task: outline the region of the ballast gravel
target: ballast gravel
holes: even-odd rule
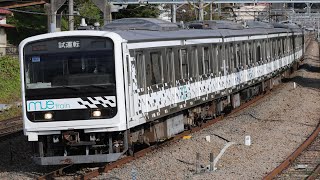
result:
[[[319,49],[318,45],[314,40],[307,50],[307,54],[301,68],[293,74],[291,78],[283,84],[274,89],[268,97],[261,100],[254,105],[241,112],[234,114],[211,126],[196,133],[191,134],[191,139],[182,139],[154,151],[139,159],[101,175],[94,179],[111,179],[115,180],[119,179],[124,180],[134,178],[139,180],[190,179],[261,179],[276,167],[300,145],[316,127],[319,122],[320,114],[320,70]],[[31,159],[31,146],[26,137],[20,135],[13,139],[6,140],[0,142],[0,179],[34,179],[40,175],[58,168],[58,166],[39,166],[33,163]],[[216,170],[212,172],[203,171],[199,173],[195,173],[196,153],[200,154],[199,164],[204,168],[209,165],[209,154],[212,152],[215,158],[228,142],[235,142],[225,152],[218,161],[216,165]],[[251,146],[244,145],[245,141],[245,136],[251,136]],[[210,142],[206,141],[206,136],[210,136]],[[293,81],[297,84],[296,88],[293,87]],[[65,179],[73,179],[70,177],[65,177]]]
[[[143,157],[114,170],[103,174],[95,179],[130,179],[134,178],[143,180],[170,179],[255,179],[261,179],[275,168],[297,148],[314,130],[320,120],[320,71],[319,48],[317,43],[313,41],[307,50],[307,54],[300,69],[293,74],[285,83],[274,89],[268,97],[261,100],[254,105],[241,112],[234,114],[215,124],[191,135],[191,139],[182,139],[165,147],[152,152]],[[228,141],[236,143],[229,147],[218,161],[216,165],[216,170],[212,172],[205,171],[205,168],[210,164],[208,155],[212,152],[215,158],[228,142]],[[200,152],[200,166],[204,167],[200,173],[196,173],[196,154]],[[250,136],[251,140],[251,146],[245,146],[245,136]],[[210,136],[210,142],[206,141],[206,136]],[[294,89],[294,81],[297,85]]]

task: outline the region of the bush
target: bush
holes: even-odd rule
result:
[[[19,101],[21,97],[20,88],[20,73],[19,62],[18,58],[15,58],[7,56],[2,56],[4,57],[0,57],[0,103],[12,103],[16,101]]]

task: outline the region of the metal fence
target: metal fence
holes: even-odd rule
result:
[[[316,30],[318,30],[319,26],[320,17],[320,13],[291,13],[290,15],[289,13],[288,19],[298,23],[307,28],[312,28]]]

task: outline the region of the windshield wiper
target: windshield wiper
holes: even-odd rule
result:
[[[78,91],[81,89],[79,87],[67,86],[61,86],[61,87],[70,89]]]
[[[98,84],[100,85],[93,84],[89,86],[92,87],[103,89],[107,89],[109,85],[110,86],[115,86],[115,84],[113,83],[110,83],[106,84]]]

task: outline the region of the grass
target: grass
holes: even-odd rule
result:
[[[3,104],[13,104],[13,103],[21,100],[20,79],[20,73],[19,60],[16,58],[11,57],[7,56],[2,56],[4,57],[0,57],[0,103]],[[0,113],[0,120],[6,119],[18,116],[22,115],[21,114],[21,107],[13,107],[9,109],[11,110],[7,110]]]
[[[21,107],[14,107],[10,108],[10,110],[7,110],[0,113],[0,121],[3,120],[15,117],[20,116],[22,115],[22,111]]]
[[[0,103],[5,103],[3,104],[12,103],[20,100],[21,97],[20,92],[20,75],[19,60],[16,58],[11,57],[7,56],[4,56],[0,58]]]

